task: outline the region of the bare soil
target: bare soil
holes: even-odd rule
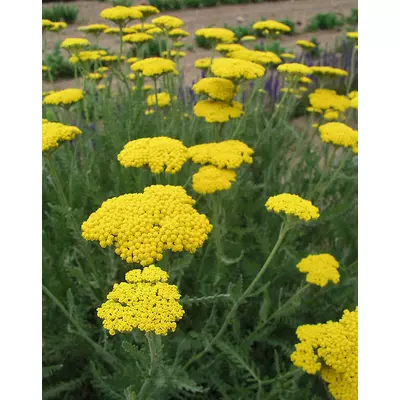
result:
[[[297,23],[296,31],[301,32],[311,17],[318,13],[335,12],[346,16],[350,14],[351,9],[358,6],[357,0],[289,0],[286,1],[239,5],[227,5],[208,8],[179,10],[161,14],[166,14],[178,17],[185,21],[184,28],[192,34],[199,28],[211,25],[222,27],[225,23],[231,25],[247,25],[259,20],[263,17],[270,19],[278,19],[289,18]],[[79,10],[78,19],[75,24],[69,25],[65,30],[58,34],[48,34],[48,50],[52,51],[56,42],[68,37],[82,37],[82,33],[76,27],[91,23],[102,23],[106,22],[98,15],[105,8],[110,7],[110,3],[91,1],[78,1],[67,4],[77,6]],[[290,50],[296,50],[295,42],[300,39],[309,39],[315,35],[323,46],[332,47],[335,43],[336,37],[340,34],[340,30],[322,31],[310,33],[305,32],[292,36],[285,36],[281,38],[282,46]],[[200,74],[194,65],[195,60],[210,55],[210,51],[194,47],[194,51],[187,52],[187,56],[181,60],[186,84],[191,84]],[[100,38],[100,45],[117,53],[119,46],[118,38],[103,34]],[[51,84],[43,81],[43,91],[54,89],[58,90],[74,86],[74,80],[62,80]],[[193,35],[184,41],[188,44],[194,44]],[[137,0],[133,3],[141,4],[144,0]],[[51,6],[55,3],[47,3],[45,7]]]

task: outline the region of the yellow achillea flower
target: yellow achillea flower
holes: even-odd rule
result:
[[[243,46],[239,44],[233,43],[227,43],[229,44],[221,43],[223,44],[218,44],[215,49],[218,52],[225,54],[225,53],[229,53],[233,51],[242,50],[247,50],[246,47]]]
[[[350,100],[350,107],[358,110],[358,91],[351,91],[348,96]]]
[[[358,32],[347,32],[346,34],[347,38],[354,39],[358,39]]]
[[[202,58],[195,61],[195,67],[201,69],[205,70],[209,68],[212,61],[213,63],[216,59],[214,58],[211,62],[211,57],[204,57],[206,58]]]
[[[212,165],[208,165],[200,168],[198,172],[193,175],[192,180],[192,186],[194,190],[198,193],[203,194],[209,194],[214,193],[221,190],[228,190],[236,179],[236,172],[232,170],[222,169],[216,167]]]
[[[348,95],[349,98],[352,99],[356,97],[358,97],[358,91],[355,90],[355,91],[350,92]]]
[[[42,31],[46,31],[51,29],[54,25],[54,23],[50,20],[46,19],[42,19]]]
[[[140,58],[136,57],[131,57],[127,59],[126,62],[130,64],[132,64],[140,60]]]
[[[154,28],[149,29],[145,32],[152,35],[157,35],[163,33],[163,30],[162,29],[158,27],[154,27]]]
[[[147,98],[147,103],[149,107],[156,106],[158,100],[158,107],[162,108],[166,107],[170,104],[171,100],[171,99],[170,95],[166,92],[160,92],[160,93],[149,95]]]
[[[80,89],[70,88],[72,89],[66,89],[59,91],[53,93],[47,96],[43,99],[43,103],[49,105],[70,105],[79,101],[83,99],[83,91]]]
[[[301,76],[303,77],[300,77],[299,82],[304,84],[308,84],[312,83],[312,80],[309,78],[305,76]]]
[[[138,263],[144,266],[151,265],[155,260],[160,261],[163,257],[162,252],[169,249],[175,252],[188,251],[192,253],[202,246],[212,229],[212,226],[205,215],[199,214],[193,207],[195,202],[181,186],[173,186],[153,185],[145,188],[143,193],[127,194],[112,198],[102,203],[101,207],[89,216],[88,220],[82,224],[82,236],[87,240],[97,240],[103,248],[114,245],[116,249],[115,253],[128,263]]]
[[[106,89],[106,85],[102,84],[101,84],[97,86],[97,90],[101,91],[102,90]]]
[[[87,47],[91,45],[90,41],[88,39],[82,38],[67,38],[62,42],[60,47],[68,50],[72,50],[72,51]]]
[[[99,34],[103,32],[110,27],[104,24],[90,24],[90,25],[78,27],[78,30],[88,33]]]
[[[183,145],[181,141],[167,137],[154,137],[152,138],[143,138],[131,141],[127,143],[119,154],[118,159],[121,165],[127,168],[130,167],[140,168],[146,165],[148,165],[152,173],[158,174],[165,171],[167,173],[174,174],[180,171],[183,165],[187,160],[189,156],[188,149]]]
[[[312,74],[312,69],[309,67],[303,64],[297,63],[286,63],[278,66],[277,69],[281,73],[290,75],[299,76],[309,75]]]
[[[312,112],[322,114],[323,112],[322,110],[317,108],[312,107],[308,107],[306,108],[308,112]]]
[[[120,26],[125,25],[129,21],[136,19],[140,19],[143,18],[143,14],[138,10],[133,7],[116,6],[111,8],[107,8],[101,11],[100,16],[105,19],[112,21]]]
[[[236,94],[235,90],[235,86],[233,82],[227,79],[210,77],[211,78],[203,78],[191,87],[196,94],[204,94],[214,100],[218,100],[226,102],[230,102]]]
[[[49,122],[45,119],[46,123],[42,121],[42,152],[59,147],[59,142],[74,140],[75,136],[83,133],[80,129],[74,126],[70,126],[59,123],[53,122]]]
[[[92,80],[96,80],[95,81],[103,79],[104,76],[101,74],[97,72],[95,73],[89,73],[86,77],[86,79]]]
[[[148,18],[150,16],[160,13],[160,10],[157,8],[153,6],[149,5],[137,5],[139,6],[130,7],[137,10],[142,13],[142,18],[143,20]]]
[[[327,89],[316,89],[315,92],[309,95],[309,100],[312,107],[317,109],[324,110],[330,110],[328,109],[336,110],[342,112],[346,111],[350,106],[350,100],[345,96],[336,94],[336,91]]]
[[[99,318],[103,319],[103,327],[108,330],[111,335],[115,335],[116,332],[130,332],[136,328],[144,332],[154,332],[158,335],[167,335],[168,331],[176,331],[176,321],[180,320],[184,314],[184,310],[179,303],[180,295],[177,286],[168,284],[168,274],[154,265],[145,268],[141,271],[137,269],[128,272],[125,276],[126,281],[118,284],[114,284],[112,291],[107,296],[107,300],[101,307],[97,309],[97,314]]]
[[[198,37],[203,37],[210,40],[214,40],[216,42],[230,42],[234,40],[235,38],[235,33],[231,30],[224,28],[203,28],[196,31],[195,34]]]
[[[104,31],[105,34],[114,35],[120,35],[120,28],[109,28]],[[123,33],[132,33],[130,31],[126,32],[124,32],[124,28],[123,31]]]
[[[133,73],[131,73],[127,75],[128,79],[132,80],[132,81],[136,79],[136,75]]]
[[[231,119],[240,118],[243,114],[243,104],[233,101],[231,105],[221,101],[205,100],[200,100],[193,108],[195,116],[204,118],[208,123],[221,123],[229,121]]]
[[[69,58],[69,62],[72,64],[75,64],[79,62],[92,61],[98,60],[102,56],[108,54],[103,50],[93,50],[91,51],[82,51],[80,52],[76,55],[74,55]]]
[[[218,77],[235,80],[245,79],[250,80],[256,79],[263,76],[265,73],[265,68],[258,64],[249,61],[229,58],[221,58],[212,60],[211,70],[214,75]]]
[[[251,41],[257,40],[256,36],[250,35],[246,35],[244,36],[240,39],[242,42]]]
[[[108,72],[109,70],[109,68],[107,67],[98,67],[96,71],[100,73]]]
[[[339,115],[340,115],[338,111],[334,110],[328,110],[324,113],[323,118],[326,120],[331,120],[329,121],[337,120],[339,119]]]
[[[146,30],[154,28],[155,26],[154,24],[144,23],[143,24],[139,23],[140,24],[135,24],[135,25],[123,28],[123,33],[129,34],[132,33],[136,33],[146,31]]]
[[[43,65],[42,66],[42,72],[44,72],[48,71],[49,68],[47,66]]]
[[[330,122],[320,126],[319,129],[321,140],[326,143],[329,143],[345,147],[352,147],[353,151],[356,147],[358,150],[358,131],[354,130],[348,126],[343,123],[339,122]]]
[[[179,42],[174,42],[173,45],[174,48],[179,48],[177,49],[184,47],[185,44],[183,42],[177,41]]]
[[[250,61],[254,63],[265,65],[270,64],[278,64],[282,61],[275,53],[244,49],[245,50],[238,50],[230,52],[227,56],[230,58],[242,60]]]
[[[176,57],[181,58],[186,56],[186,53],[182,51],[170,50],[172,51],[163,51],[161,54],[162,57],[169,57],[173,58]]]
[[[344,70],[339,68],[335,68],[327,66],[312,66],[311,69],[313,74],[319,76],[338,77],[344,77],[348,76],[348,72]]]
[[[310,41],[304,40],[300,40],[296,41],[296,44],[301,47],[305,49],[312,49],[316,47],[316,44]]]
[[[53,90],[51,90],[47,92],[42,92],[42,97],[49,95],[53,93],[55,93],[55,91]]]
[[[122,39],[124,42],[135,43],[143,43],[154,39],[155,38],[151,35],[147,33],[130,33],[132,34],[124,35]]]
[[[170,30],[181,27],[184,23],[181,19],[172,16],[164,15],[165,16],[158,17],[152,20],[152,23],[161,28],[166,30]]]
[[[274,20],[268,20],[264,21],[260,21],[253,24],[253,29],[260,30],[264,31],[266,29],[270,31],[277,32],[290,32],[292,29],[288,26],[284,24]]]
[[[140,71],[144,76],[149,77],[157,77],[164,74],[171,73],[177,73],[176,66],[175,62],[169,59],[158,57],[151,57],[146,59],[142,60],[136,62],[131,65],[131,69],[134,71]]]
[[[210,164],[222,169],[235,169],[240,167],[243,163],[252,164],[254,159],[251,157],[254,152],[251,148],[244,143],[238,140],[227,140],[227,141],[207,143],[189,147],[189,158],[191,158],[193,162],[201,164]]]
[[[119,57],[115,55],[106,55],[101,57],[101,61],[105,63],[112,63],[120,61],[124,61],[126,58],[125,56],[121,56],[119,60]]]
[[[291,53],[282,53],[280,56],[285,59],[295,59],[296,57],[296,55]]]
[[[319,254],[317,255],[310,255],[303,259],[298,263],[296,267],[303,273],[307,273],[306,281],[312,284],[319,285],[317,286],[325,287],[330,280],[334,284],[339,283],[340,279],[340,275],[338,270],[339,266],[338,262],[332,255],[328,254]]]
[[[319,209],[310,202],[312,201],[306,200],[295,194],[283,193],[269,198],[265,205],[268,211],[271,211],[277,213],[284,213],[288,215],[292,215],[304,221],[308,221],[319,218]]]
[[[178,38],[185,37],[189,36],[189,32],[186,31],[182,29],[178,28],[174,29],[173,29],[168,32],[168,36],[175,38]]]
[[[297,349],[291,354],[291,359],[294,365],[313,375],[320,371],[322,379],[328,383],[328,388],[333,397],[338,400],[353,400],[358,398],[358,307],[352,312],[345,310],[341,319],[337,322],[328,321],[327,323],[314,325],[303,325],[297,328],[296,334],[300,341],[295,347]]]
[[[154,113],[155,112],[154,109],[146,109],[145,111],[145,115],[150,115]]]
[[[52,27],[49,28],[50,31],[54,32],[58,32],[68,27],[67,23],[61,21],[59,22],[54,22]]]

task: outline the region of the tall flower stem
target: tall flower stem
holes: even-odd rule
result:
[[[146,338],[148,342],[149,349],[150,355],[150,367],[148,372],[148,376],[142,386],[138,395],[138,400],[145,400],[151,385],[151,380],[153,376],[156,369],[157,363],[156,346],[154,341],[155,337],[154,338],[154,333],[150,332],[146,332]]]
[[[257,275],[248,287],[244,293],[240,296],[238,300],[234,302],[232,307],[228,313],[225,319],[223,324],[218,332],[210,342],[206,346],[204,350],[199,353],[195,355],[185,364],[184,369],[187,369],[193,362],[197,361],[203,357],[212,347],[216,341],[218,341],[221,336],[225,331],[232,317],[233,317],[241,303],[250,295],[252,291],[267,269],[280,246],[286,234],[291,227],[287,220],[282,223],[279,235],[276,243],[264,264]]]

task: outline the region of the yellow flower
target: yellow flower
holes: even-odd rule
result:
[[[181,141],[167,137],[154,137],[152,138],[143,138],[131,141],[125,145],[123,150],[118,154],[118,159],[122,166],[139,168],[148,165],[152,173],[158,174],[164,171],[167,173],[174,174],[182,169],[183,164],[186,162],[189,156],[188,149],[183,145]]]
[[[311,107],[307,107],[307,111],[310,112],[312,112],[322,114],[323,112],[322,110],[317,108]]]
[[[330,120],[330,121],[334,120],[338,120],[340,115],[338,111],[334,110],[329,110],[325,112],[323,117],[324,117],[325,120]]]
[[[355,97],[350,100],[350,107],[358,110],[358,96]]]
[[[100,16],[105,19],[112,21],[120,26],[124,25],[128,22],[135,19],[143,19],[143,14],[138,10],[133,7],[116,6],[111,8],[107,8],[101,11]]]
[[[91,44],[88,39],[82,38],[67,38],[62,42],[60,47],[68,50],[72,50],[72,51],[87,47],[91,45]]]
[[[247,50],[245,47],[239,44],[233,43],[227,43],[229,44],[221,43],[223,44],[218,44],[215,49],[216,49],[216,51],[223,53],[229,53],[233,51],[240,50]]]
[[[342,400],[353,400],[358,398],[358,307],[352,312],[345,310],[341,319],[337,322],[328,321],[327,323],[314,325],[303,325],[297,328],[296,334],[301,342],[295,345],[296,351],[291,355],[291,359],[294,365],[313,375],[320,371],[322,379],[328,383],[328,388],[331,394],[335,399]]]
[[[204,70],[209,68],[210,67],[211,59],[211,57],[204,57],[206,58],[202,58],[195,61],[195,67]],[[212,61],[213,63],[216,59],[214,58]]]
[[[130,34],[130,33],[134,33],[143,32],[150,29],[155,28],[155,26],[154,24],[144,23],[143,24],[139,23],[128,27],[123,28],[123,33]]]
[[[75,64],[81,62],[90,61],[94,61],[100,59],[102,55],[101,55],[100,51],[94,50],[96,51],[82,51],[77,54],[73,55],[68,59],[71,64]]]
[[[236,172],[232,170],[221,169],[216,167],[212,165],[208,165],[200,168],[198,172],[193,175],[192,180],[193,180],[192,185],[194,190],[198,193],[203,194],[207,194],[214,193],[221,190],[228,190],[236,179]]]
[[[207,122],[212,123],[221,123],[229,121],[231,119],[240,118],[243,114],[243,104],[233,101],[231,105],[224,102],[219,101],[207,100],[200,100],[194,107],[194,112],[196,116],[204,118]]]
[[[146,109],[145,111],[145,115],[150,115],[154,113],[155,112],[154,109]]]
[[[115,55],[106,55],[101,57],[101,61],[104,63],[114,63],[119,61],[123,61],[127,58],[125,56],[121,56],[120,60],[119,57]]]
[[[46,19],[42,19],[42,31],[46,31],[51,29],[54,25],[54,23],[50,20]]]
[[[105,34],[116,35],[120,35],[120,28],[107,28],[104,32]],[[125,33],[130,33],[130,31],[129,31]],[[124,30],[123,31],[124,33]]]
[[[301,76],[303,77],[300,77],[299,82],[304,84],[308,84],[312,83],[312,80],[309,78],[305,76]]]
[[[43,65],[42,66],[42,72],[45,72],[49,70],[49,68],[47,66]]]
[[[256,36],[248,35],[243,36],[240,40],[243,42],[250,41],[252,41],[257,40]]]
[[[127,59],[126,62],[130,64],[132,64],[140,60],[140,58],[136,57],[131,57]]]
[[[42,92],[42,97],[49,95],[53,93],[55,93],[55,91],[53,90],[51,90],[47,92]]]
[[[255,63],[249,61],[227,58],[220,58],[212,60],[211,70],[214,75],[218,77],[235,80],[245,79],[250,80],[256,79],[263,76],[265,73],[265,68],[262,66]]]
[[[67,24],[65,22],[61,21],[59,22],[54,22],[52,27],[49,28],[49,30],[54,32],[58,32],[66,28],[67,28]]]
[[[175,38],[178,38],[185,37],[189,36],[189,32],[188,32],[184,30],[179,28],[174,28],[176,29],[173,29],[168,32],[168,36]]]
[[[297,63],[286,63],[278,66],[277,69],[281,73],[290,75],[299,76],[308,75],[312,74],[312,72],[311,68],[303,64]]]
[[[266,29],[270,31],[277,32],[290,32],[291,28],[288,26],[284,24],[274,20],[267,20],[265,21],[260,21],[253,24],[253,29],[259,30],[263,30],[262,31]]]
[[[93,80],[99,80],[103,79],[104,76],[101,74],[97,72],[95,73],[89,73],[86,77],[86,79]]]
[[[61,123],[49,122],[46,120],[42,121],[42,152],[58,147],[60,142],[73,140],[77,134],[82,134],[81,130],[74,126],[65,125]]]
[[[213,228],[206,216],[198,213],[193,207],[195,202],[181,186],[174,186],[153,185],[145,188],[143,193],[125,194],[108,200],[82,224],[82,235],[87,240],[97,240],[103,248],[114,245],[116,254],[129,263],[139,263],[143,266],[151,265],[155,260],[160,261],[163,257],[162,252],[169,249],[175,252],[188,251],[194,253],[197,248],[201,247]]]
[[[196,94],[204,94],[214,100],[218,100],[226,102],[230,102],[236,94],[235,90],[235,86],[233,82],[227,79],[221,78],[203,78],[191,87]]]
[[[346,34],[347,38],[354,39],[358,39],[358,32],[347,32]]]
[[[144,90],[142,91],[149,91],[153,89],[153,86],[149,85],[143,85],[142,89]]]
[[[162,108],[167,107],[170,103],[171,99],[170,95],[166,92],[160,92],[160,93],[149,95],[147,98],[147,103],[149,107],[156,106],[158,100],[158,107]]]
[[[338,262],[332,255],[328,254],[319,254],[317,255],[310,255],[303,259],[298,263],[296,267],[303,273],[307,273],[306,281],[312,284],[319,285],[317,286],[325,287],[330,280],[334,284],[339,283],[340,279],[340,275],[338,270],[339,266]]]
[[[312,74],[319,76],[338,77],[344,77],[348,76],[348,72],[344,70],[339,68],[335,68],[327,66],[314,66],[310,67],[312,71]]]
[[[107,296],[107,300],[101,307],[97,309],[97,314],[99,318],[103,319],[103,327],[108,330],[111,335],[115,335],[117,331],[122,333],[131,331],[136,328],[144,332],[154,332],[158,335],[167,335],[168,331],[176,331],[176,321],[180,320],[184,314],[184,310],[179,303],[180,295],[177,286],[168,284],[168,274],[154,265],[145,268],[141,271],[136,269],[128,272],[125,276],[126,281],[119,284],[114,284],[112,291]]]
[[[160,13],[159,9],[153,6],[149,5],[137,5],[139,6],[130,7],[137,10],[142,13],[142,18],[143,20],[148,18],[150,16]]]
[[[330,109],[335,110],[342,112],[346,111],[350,106],[350,101],[347,97],[342,95],[338,95],[334,90],[324,89],[316,89],[315,92],[309,95],[309,100],[312,107],[317,109],[326,110]]]
[[[296,41],[296,44],[301,47],[305,49],[312,49],[316,47],[316,44],[310,41],[304,40],[300,40]]]
[[[109,68],[107,67],[98,67],[96,71],[100,73],[108,72],[109,70]]]
[[[159,27],[164,29],[169,30],[181,27],[184,23],[181,19],[172,16],[164,15],[165,16],[158,17],[152,20],[152,23]]]
[[[131,33],[133,34],[124,35],[122,39],[124,42],[135,43],[143,43],[154,39],[152,35],[145,33]]]
[[[222,169],[226,168],[229,169],[235,169],[240,167],[242,163],[253,164],[253,158],[251,157],[254,152],[251,148],[244,143],[238,140],[227,140],[217,143],[215,142],[197,145],[189,147],[189,158],[191,158],[193,162],[201,164],[210,164]]]
[[[258,51],[245,49],[243,50],[238,50],[230,52],[227,56],[230,58],[242,60],[250,61],[254,63],[265,65],[270,64],[278,64],[283,61],[274,53],[266,51],[268,52]]]
[[[277,213],[284,213],[288,215],[292,215],[302,220],[307,221],[319,218],[319,209],[310,202],[312,201],[306,200],[295,194],[283,193],[269,198],[265,205],[268,211],[271,211]]]
[[[161,54],[162,57],[168,57],[172,58],[176,57],[180,58],[186,56],[186,53],[182,51],[170,50],[172,51],[163,51]]]
[[[79,31],[90,33],[99,34],[103,32],[107,29],[109,29],[109,27],[107,25],[103,24],[89,24],[91,25],[77,27]]]
[[[285,59],[295,59],[296,57],[296,55],[295,54],[287,53],[282,53],[280,56]]]
[[[177,73],[176,64],[172,60],[163,58],[156,57],[153,57],[142,60],[136,62],[131,65],[131,69],[134,71],[140,71],[144,76],[149,77],[157,77],[164,74],[171,73]]]
[[[174,48],[178,48],[178,49],[183,47],[186,45],[182,42],[174,42],[173,45]]]
[[[102,84],[101,84],[97,86],[97,90],[101,91],[102,90],[106,89],[106,85]]]
[[[198,37],[203,37],[207,39],[216,41],[217,42],[230,42],[234,40],[235,36],[234,32],[228,29],[224,28],[203,28],[196,31],[195,34]]]
[[[348,126],[343,123],[339,122],[330,122],[320,126],[319,129],[321,140],[326,143],[329,143],[345,147],[351,147],[354,149],[358,144],[358,131],[354,130]]]
[[[70,105],[79,101],[83,99],[83,92],[81,89],[77,89],[71,88],[73,89],[66,89],[59,91],[53,93],[47,96],[43,100],[43,104],[54,105]]]

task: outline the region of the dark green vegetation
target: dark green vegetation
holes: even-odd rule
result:
[[[51,7],[42,7],[42,19],[48,19],[54,22],[59,22],[63,21],[67,23],[74,23],[78,16],[79,12],[79,8],[74,6],[64,5],[55,5]]]

